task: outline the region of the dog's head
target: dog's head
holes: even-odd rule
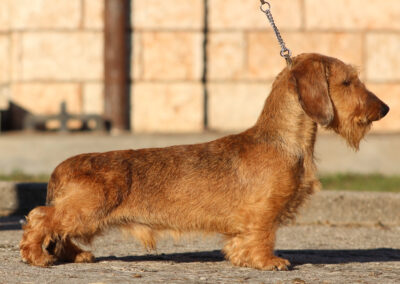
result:
[[[348,65],[337,59],[317,54],[302,54],[294,58],[292,68],[290,71],[301,106],[307,115],[314,121],[327,128],[332,129],[346,139],[349,145],[357,149],[360,141],[369,129],[373,121],[376,121],[384,117],[389,112],[389,107],[367,89],[363,83],[359,79],[357,70],[350,65]]]

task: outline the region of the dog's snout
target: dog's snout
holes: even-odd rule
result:
[[[370,110],[374,110],[369,114],[371,114],[370,119],[372,121],[376,121],[381,119],[386,116],[390,109],[387,105],[374,94],[371,92],[367,91],[368,96],[367,99],[367,106]]]
[[[381,108],[380,117],[383,118],[388,113],[390,109],[386,104],[382,104]]]

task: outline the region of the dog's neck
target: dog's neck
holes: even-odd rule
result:
[[[274,144],[281,148],[285,151],[290,154],[313,157],[313,154],[317,130],[317,124],[309,117],[306,114],[300,105],[296,91],[287,78],[287,73],[283,73],[277,78],[272,87],[271,92],[266,101],[261,114],[252,130],[260,140],[270,144]],[[282,82],[289,82],[285,84]]]

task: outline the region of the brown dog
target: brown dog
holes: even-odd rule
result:
[[[111,227],[127,229],[147,247],[154,248],[158,234],[165,231],[182,233],[192,231],[221,233],[227,238],[223,251],[227,258],[235,265],[268,270],[286,270],[290,264],[287,260],[274,256],[275,233],[279,225],[293,217],[302,201],[319,186],[313,154],[318,124],[334,131],[345,138],[349,145],[357,149],[360,141],[368,130],[372,122],[385,116],[390,109],[359,81],[356,70],[337,59],[316,54],[303,54],[294,58],[292,69],[285,68],[277,77],[261,114],[255,125],[246,131],[203,144],[147,149],[84,154],[73,157],[63,162],[54,170],[48,185],[47,206],[34,208],[28,216],[20,248],[23,260],[33,265],[48,266],[56,261],[85,262],[94,262],[94,256],[76,246],[72,240],[88,243],[97,235]]]

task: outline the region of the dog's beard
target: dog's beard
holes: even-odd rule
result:
[[[338,134],[346,140],[348,146],[357,151],[359,150],[359,145],[361,141],[365,136],[367,133],[371,128],[372,124],[371,122],[365,123],[358,123],[354,121],[353,122],[349,122],[340,124],[341,125],[336,126],[326,127],[332,129]]]
[[[356,151],[360,150],[359,149],[359,145],[361,141],[365,136],[367,132],[371,129],[372,123],[368,122],[370,123],[365,124],[353,123],[350,127],[346,127],[346,131],[343,131],[341,135],[346,141],[348,145]]]

